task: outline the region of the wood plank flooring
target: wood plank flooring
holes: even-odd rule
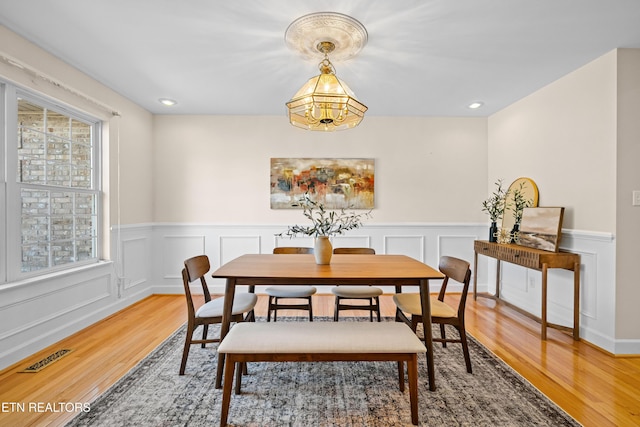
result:
[[[93,400],[134,366],[168,336],[185,322],[186,306],[182,295],[154,295],[40,352],[0,373],[0,426],[60,426],[73,417],[73,413],[66,410],[56,402],[86,403]],[[510,365],[585,426],[640,426],[640,358],[626,358],[614,357],[584,342],[574,342],[567,333],[549,329],[548,341],[541,341],[539,324],[525,316],[492,300],[480,298],[476,302],[469,298],[467,308],[467,331]],[[73,352],[38,373],[20,373],[19,370],[62,348],[72,348]],[[317,295],[314,299],[314,315],[319,316],[333,316],[333,296]],[[382,315],[393,316],[396,310],[390,296],[386,295],[381,298]],[[261,296],[256,311],[256,315],[266,315],[266,297]],[[278,315],[296,315],[296,312],[283,312]],[[452,296],[452,304],[455,304],[456,296]]]

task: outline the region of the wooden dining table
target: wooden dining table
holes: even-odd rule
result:
[[[286,254],[248,254],[239,257],[223,265],[211,274],[213,278],[226,278],[225,297],[220,336],[222,341],[229,330],[233,300],[237,286],[249,286],[249,291],[253,292],[256,285],[363,285],[392,286],[400,293],[403,286],[418,286],[420,290],[428,371],[429,390],[435,391],[435,382],[429,288],[429,279],[444,279],[444,274],[424,263],[404,255],[360,255],[334,254],[329,265],[316,264],[314,255]],[[224,368],[224,355],[219,353],[216,377],[216,388],[221,388]]]

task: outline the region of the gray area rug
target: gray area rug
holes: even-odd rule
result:
[[[253,363],[249,365],[249,375],[243,376],[242,395],[232,394],[228,425],[243,426],[411,426],[408,389],[403,394],[398,390],[396,362],[346,362],[298,363]],[[470,346],[473,374],[467,374],[460,345],[450,344],[444,349],[438,344],[434,345],[437,391],[428,391],[426,357],[420,356],[419,405],[420,426],[576,426],[580,425],[519,375],[471,337]],[[215,345],[202,349],[198,344],[191,347],[185,376],[178,376],[185,331],[184,325],[91,405],[91,410],[74,418],[67,426],[219,426],[222,391],[214,388],[216,359]],[[210,333],[219,332],[215,326]]]

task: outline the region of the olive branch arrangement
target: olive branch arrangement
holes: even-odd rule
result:
[[[294,206],[302,206],[303,210],[303,215],[311,221],[312,225],[308,226],[297,225],[289,226],[287,231],[275,235],[280,237],[287,236],[291,238],[297,236],[302,235],[318,237],[319,236],[331,236],[341,234],[347,231],[361,227],[363,218],[371,218],[371,210],[364,213],[358,214],[352,212],[348,212],[343,209],[339,211],[327,211],[323,203],[312,200],[307,192]]]
[[[512,191],[513,197],[513,206],[511,209],[514,213],[515,224],[520,224],[522,220],[523,212],[523,208],[530,207],[533,203],[533,199],[526,199],[522,190],[525,184],[524,182],[520,182],[520,187],[515,189]]]
[[[482,203],[482,211],[487,212],[490,218],[491,222],[496,222],[503,217],[505,210],[510,208],[510,206],[507,202],[507,190],[503,189],[502,179],[500,179],[495,183],[496,189],[489,198]]]

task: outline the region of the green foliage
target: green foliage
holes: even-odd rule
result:
[[[533,199],[525,199],[525,197],[522,190],[525,184],[524,182],[520,182],[520,188],[513,190],[513,205],[508,208],[513,211],[514,214],[515,224],[520,224],[522,219],[523,211],[524,207],[530,207],[533,203]]]
[[[339,211],[327,211],[322,203],[312,200],[306,192],[300,202],[300,204],[303,208],[303,215],[311,221],[312,225],[308,226],[294,225],[289,227],[287,231],[275,235],[280,237],[284,236],[293,237],[303,235],[316,237],[321,236],[331,236],[341,234],[347,231],[361,227],[363,218],[371,218],[371,210],[367,212],[359,214],[351,212],[346,212],[343,208]]]
[[[503,217],[504,211],[508,208],[507,201],[507,191],[503,189],[502,184],[502,179],[500,179],[495,183],[496,189],[490,197],[482,203],[482,211],[487,212],[490,218],[491,222],[496,222]]]

